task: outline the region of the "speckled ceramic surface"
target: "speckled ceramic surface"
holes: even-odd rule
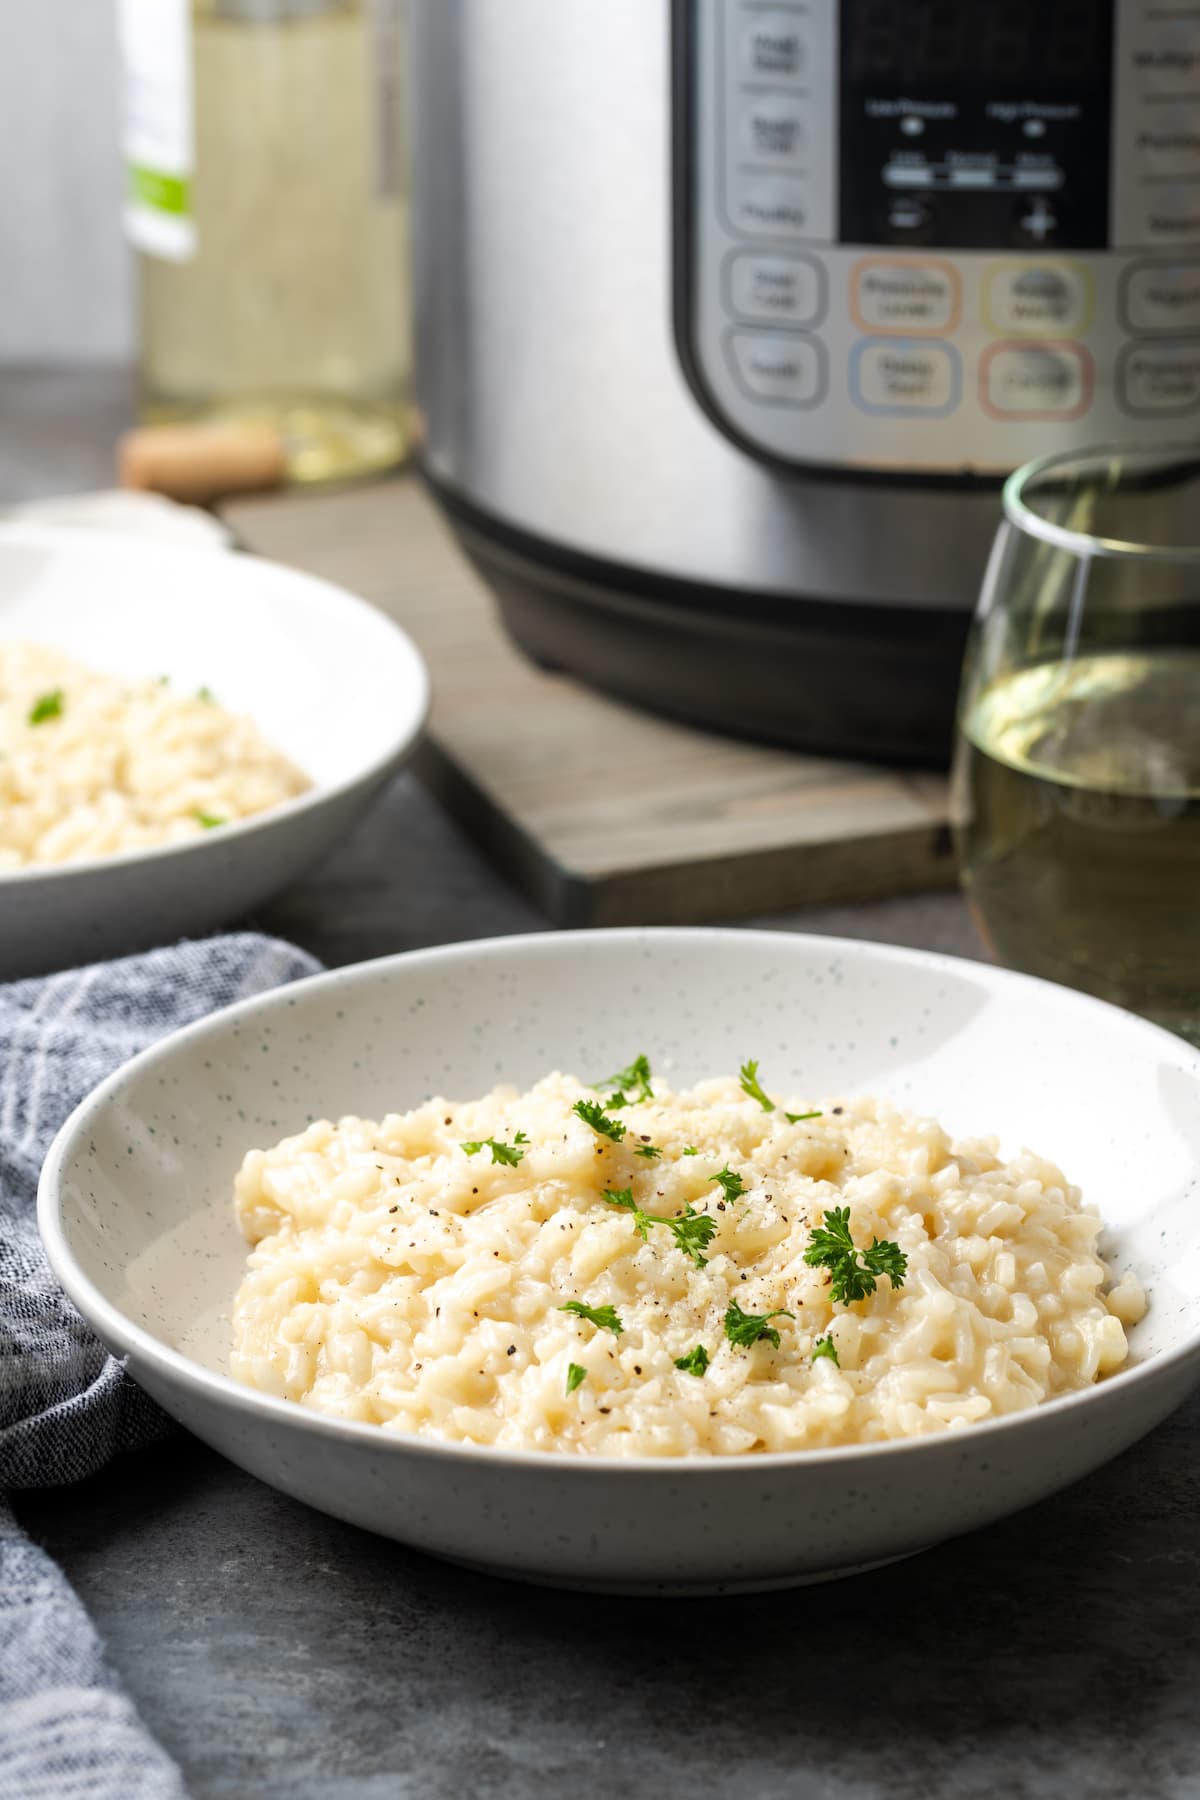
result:
[[[251,714],[267,737],[312,777],[314,788],[279,808],[180,845],[47,868],[0,873],[0,979],[96,959],[205,931],[258,905],[333,847],[415,745],[428,705],[428,682],[422,660],[407,636],[380,613],[340,588],[259,559],[100,534],[24,525],[0,526],[0,636],[51,645],[100,670],[151,678],[166,675],[187,691],[207,685],[230,710]]]
[[[759,932],[653,930],[533,936],[432,950],[339,971],[236,1007],[149,1051],[98,1089],[60,1133],[42,1176],[39,1217],[52,1264],[73,1298],[146,1388],[192,1431],[266,1481],[335,1515],[444,1556],[529,1580],[625,1591],[712,1592],[798,1583],[921,1549],[1044,1497],[1119,1452],[1158,1422],[1200,1380],[1200,1057],[1182,1041],[1098,1002],[1018,975],[931,955],[835,940]],[[679,1084],[760,1056],[779,1087],[872,1092],[935,1115],[956,1133],[999,1132],[1007,1150],[1025,1142],[1060,1162],[1111,1223],[1104,1251],[1117,1271],[1133,1267],[1149,1288],[1152,1309],[1132,1334],[1132,1366],[1101,1386],[1014,1418],[903,1444],[702,1462],[588,1460],[407,1440],[251,1393],[225,1376],[229,1308],[246,1250],[231,1213],[231,1182],[242,1155],[320,1116],[404,1109],[437,1092],[467,1098],[503,1079],[525,1086],[553,1066],[581,1071],[621,1065],[637,1049]]]

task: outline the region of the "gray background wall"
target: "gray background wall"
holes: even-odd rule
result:
[[[0,362],[123,361],[133,354],[132,268],[121,236],[115,0],[0,0]]]

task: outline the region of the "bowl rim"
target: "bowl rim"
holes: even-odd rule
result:
[[[68,1244],[61,1214],[63,1166],[95,1117],[128,1080],[173,1054],[180,1045],[220,1034],[231,1024],[287,1004],[314,990],[369,988],[373,978],[393,970],[506,955],[567,954],[578,943],[728,944],[734,942],[781,943],[945,973],[968,970],[990,987],[1015,987],[1053,996],[1087,1017],[1103,1016],[1170,1052],[1173,1064],[1200,1084],[1200,1052],[1172,1032],[1108,1002],[1021,972],[944,953],[851,938],[757,928],[644,926],[522,933],[422,948],[341,966],[241,1000],[167,1035],[118,1068],[88,1094],[57,1132],[45,1159],[37,1190],[37,1222],[53,1273],[94,1330],[122,1346],[121,1356],[137,1355],[200,1396],[264,1421],[315,1432],[317,1436],[463,1464],[560,1471],[699,1476],[750,1468],[776,1470],[815,1469],[993,1443],[1046,1420],[1109,1404],[1109,1397],[1158,1381],[1179,1365],[1200,1359],[1200,1322],[1185,1341],[1081,1389],[1016,1412],[940,1432],[876,1442],[740,1455],[657,1457],[571,1454],[442,1440],[390,1431],[383,1425],[339,1418],[251,1388],[204,1366],[140,1326],[107,1299],[85,1273]]]
[[[413,750],[427,723],[431,702],[431,682],[425,659],[409,633],[384,611],[340,584],[250,552],[145,540],[132,533],[90,531],[72,527],[25,525],[22,521],[0,522],[0,556],[7,542],[30,542],[77,553],[105,550],[193,561],[201,557],[209,567],[215,554],[252,573],[263,568],[311,590],[378,635],[381,643],[391,636],[391,647],[407,668],[413,692],[412,708],[396,711],[389,744],[359,768],[335,782],[312,781],[308,789],[260,812],[221,826],[220,830],[179,842],[142,847],[52,864],[31,863],[12,870],[0,870],[0,904],[6,891],[44,882],[57,883],[165,860],[212,854],[219,847],[317,810],[385,777]]]

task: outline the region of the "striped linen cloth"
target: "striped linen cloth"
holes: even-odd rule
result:
[[[22,1533],[6,1500],[15,1490],[72,1483],[94,1473],[119,1452],[148,1444],[173,1428],[89,1329],[49,1272],[35,1223],[36,1180],[50,1140],[74,1107],[107,1074],[161,1036],[228,1004],[313,972],[319,965],[289,945],[254,934],[236,934],[0,987],[0,1800],[186,1800],[180,1773],[146,1730],[105,1660],[102,1645],[82,1606],[55,1564]]]

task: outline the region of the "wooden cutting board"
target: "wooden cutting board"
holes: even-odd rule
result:
[[[557,925],[683,923],[948,886],[955,880],[944,778],[748,745],[644,713],[528,662],[507,637],[486,586],[463,557],[421,484],[411,476],[369,486],[230,503],[222,512],[243,547],[342,583],[380,606],[409,631],[428,661],[435,693],[430,728],[416,766],[421,777],[470,834]]]

